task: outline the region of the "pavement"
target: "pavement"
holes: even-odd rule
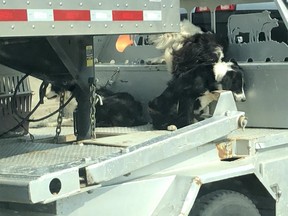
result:
[[[53,112],[59,108],[59,99],[50,99],[44,98],[44,104],[41,104],[35,112],[31,117],[31,119],[36,119],[41,118]],[[30,109],[33,109],[39,101],[39,88],[42,82],[43,81],[31,76],[30,75],[29,80],[32,93],[32,108]],[[30,122],[29,125],[31,127],[56,127],[57,123],[57,118],[58,114],[53,115],[53,116],[39,122]],[[68,118],[64,118],[63,121],[63,126],[71,126],[73,125],[73,121],[71,117],[73,111],[69,109],[69,113]]]

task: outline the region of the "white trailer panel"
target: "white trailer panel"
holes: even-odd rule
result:
[[[39,1],[35,0],[25,1],[10,0],[4,1],[0,5],[0,37],[31,36],[46,36],[79,35],[123,34],[136,33],[148,33],[171,32],[179,30],[179,18],[175,20],[175,16],[170,16],[170,14],[179,14],[179,1],[175,0],[162,0],[156,1],[148,0],[144,0],[140,2],[132,0],[124,1],[119,0],[113,1],[94,0],[96,1],[70,0],[55,1],[47,0]]]

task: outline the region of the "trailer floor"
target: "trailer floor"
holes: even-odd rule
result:
[[[85,165],[87,161],[101,161],[102,158],[121,152],[124,148],[143,143],[148,140],[159,136],[171,133],[170,131],[153,130],[150,124],[145,126],[126,128],[114,127],[116,128],[97,128],[96,133],[97,138],[93,140],[85,140],[76,142],[72,127],[63,127],[59,140],[64,142],[60,144],[54,144],[55,128],[36,128],[30,129],[30,133],[36,138],[32,141],[29,136],[14,138],[8,138],[0,139],[0,177],[7,174],[12,175],[27,175],[27,171],[31,175],[42,175],[48,172],[55,171],[71,167]],[[245,131],[239,130],[231,134],[229,137],[235,139],[247,139],[245,140],[257,139],[257,140],[281,134],[287,135],[287,130],[263,129],[246,129]]]
[[[34,128],[29,130],[34,137],[32,141],[28,135],[23,137],[0,139],[0,178],[6,175],[42,175],[49,172],[54,172],[66,168],[77,166],[86,165],[87,161],[101,161],[101,158],[106,157],[115,153],[121,152],[123,148],[141,143],[150,139],[171,132],[165,131],[153,131],[151,125],[145,125],[145,126],[126,128],[97,128],[96,133],[99,138],[92,140],[84,140],[80,142],[76,142],[72,127],[63,127],[60,135],[59,140],[64,142],[60,144],[54,144],[55,128]]]

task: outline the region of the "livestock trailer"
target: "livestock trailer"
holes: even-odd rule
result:
[[[216,91],[217,102],[211,104],[209,116],[204,120],[174,131],[154,130],[150,124],[134,127],[95,128],[94,106],[99,100],[96,87],[105,86],[117,92],[123,91],[131,93],[146,109],[148,101],[161,93],[170,77],[165,65],[147,65],[144,60],[163,54],[152,45],[146,43],[147,35],[179,31],[180,8],[184,8],[188,13],[195,7],[208,7],[211,14],[211,28],[217,32],[215,10],[219,5],[267,2],[263,0],[216,1],[202,0],[173,0],[113,1],[57,0],[27,1],[5,0],[0,5],[0,63],[3,67],[0,83],[0,106],[2,116],[11,115],[11,128],[0,130],[0,216],[26,216],[131,215],[182,215],[215,215],[271,215],[287,216],[288,198],[288,186],[286,182],[288,158],[288,144],[286,88],[288,49],[287,42],[276,42],[269,36],[276,26],[254,33],[254,29],[276,20],[266,18],[262,22],[263,12],[248,15],[259,23],[246,21],[244,28],[242,20],[245,16],[231,15],[228,21],[227,37],[230,42],[227,58],[237,60],[245,72],[247,101],[235,103],[231,91]],[[58,117],[56,128],[29,128],[31,98],[29,83],[24,83],[24,76],[32,76],[44,81],[39,93],[43,95],[42,89],[48,83],[65,86],[76,85],[75,95],[78,105],[74,115],[77,120],[73,127],[61,127],[62,115]],[[287,34],[287,0],[275,0],[281,19]],[[124,43],[120,39],[123,35],[129,41]],[[242,41],[246,33],[251,40]],[[23,128],[21,135],[16,131],[17,127]],[[259,40],[260,34],[264,35],[265,40]],[[20,96],[28,98],[14,100]],[[149,116],[146,111],[146,118],[149,123]]]

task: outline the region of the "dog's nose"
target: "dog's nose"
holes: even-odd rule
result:
[[[235,93],[234,92],[234,97],[235,101],[241,102],[239,101],[244,102],[246,101],[246,97],[244,93],[239,94]]]

